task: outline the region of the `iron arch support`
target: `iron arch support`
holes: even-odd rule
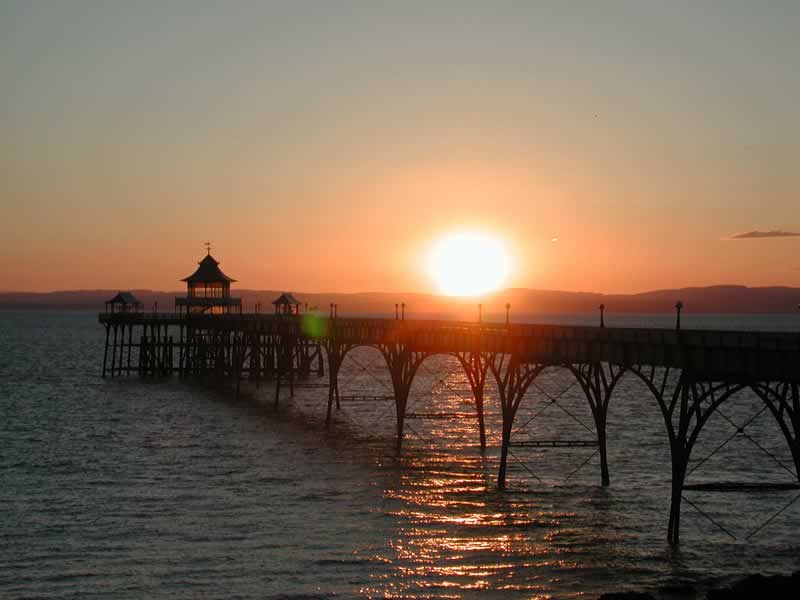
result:
[[[498,478],[498,489],[504,489],[506,481],[507,461],[514,419],[520,404],[526,392],[530,386],[547,365],[523,362],[518,356],[511,354],[493,354],[488,357],[489,368],[497,384],[502,413],[502,436],[501,457]]]
[[[649,375],[645,375],[639,368],[633,367],[628,369],[642,380],[653,394],[662,412],[670,444],[672,478],[671,483],[670,513],[668,523],[668,542],[673,545],[678,545],[680,537],[680,515],[683,491],[691,453],[703,427],[713,413],[726,401],[738,392],[747,387],[744,383],[731,384],[726,382],[718,383],[701,379],[694,374],[685,370],[680,371],[674,389],[669,392],[671,369],[664,369],[659,380],[655,368],[651,368]]]
[[[332,413],[332,408],[335,401],[337,410],[340,408],[340,399],[338,381],[339,372],[343,363],[345,357],[352,349],[356,347],[354,344],[338,342],[335,338],[328,338],[322,345],[328,360],[328,373],[329,377],[328,388],[328,397],[326,419],[326,426],[330,425]]]
[[[399,451],[402,447],[405,417],[409,394],[414,378],[420,366],[430,353],[422,351],[415,351],[405,343],[385,343],[378,347],[385,359],[390,373],[394,394],[396,412],[397,450]]]
[[[568,365],[568,369],[572,372],[581,387],[590,406],[595,425],[601,464],[601,485],[606,486],[610,485],[610,479],[607,454],[607,436],[606,432],[607,412],[611,397],[617,384],[625,373],[625,368],[608,363],[607,370],[602,362],[595,362],[578,365]]]
[[[297,339],[295,335],[282,335],[278,341],[275,351],[276,352],[275,397],[274,406],[277,410],[279,403],[281,384],[284,378],[288,378],[290,393],[290,397],[294,397],[294,364],[297,346]]]
[[[459,352],[454,354],[461,365],[468,379],[475,403],[479,427],[479,435],[481,451],[484,451],[486,447],[486,436],[484,412],[484,395],[486,378],[489,368],[489,362],[483,354],[479,352],[469,351],[471,352]]]
[[[796,477],[800,482],[800,385],[795,382],[777,382],[773,384],[767,383],[755,384],[751,388],[767,406],[783,433],[792,455],[794,463]]]

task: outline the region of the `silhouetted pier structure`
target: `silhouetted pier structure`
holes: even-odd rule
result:
[[[682,493],[686,489],[735,490],[800,488],[800,334],[783,333],[681,330],[680,314],[684,303],[676,302],[676,329],[605,328],[604,305],[600,305],[600,327],[511,324],[509,303],[505,305],[505,324],[483,323],[480,303],[478,323],[405,319],[405,303],[395,304],[395,319],[339,318],[337,304],[330,304],[330,317],[300,311],[301,302],[287,291],[273,301],[276,314],[261,314],[259,303],[254,314],[243,314],[241,299],[229,295],[232,278],[223,273],[206,242],[207,252],[192,275],[181,280],[187,283],[187,296],[175,298],[175,313],[144,313],[142,304],[131,292],[121,292],[108,301],[98,320],[107,330],[102,375],[123,375],[199,377],[233,383],[238,397],[241,381],[274,382],[276,409],[284,386],[293,397],[296,386],[327,389],[326,423],[330,425],[334,405],[394,402],[397,448],[401,449],[406,419],[452,420],[477,418],[481,449],[486,447],[484,401],[487,378],[496,384],[502,419],[498,488],[505,488],[510,447],[559,448],[595,447],[600,459],[601,482],[605,487],[610,481],[607,453],[607,418],[609,404],[619,381],[626,375],[640,379],[652,394],[663,416],[671,451],[672,480],[668,540],[679,542]],[[777,422],[794,460],[792,483],[685,484],[691,455],[704,424],[731,396],[748,389],[755,393]],[[515,416],[528,391],[533,385],[554,404],[559,400],[536,386],[537,377],[552,367],[567,370],[582,390],[594,420],[593,440],[513,440]],[[408,411],[410,389],[423,361],[434,355],[455,356],[469,383],[476,412]],[[376,348],[385,360],[391,379],[391,395],[342,395],[339,389],[339,373],[346,356],[358,347]],[[310,382],[310,376],[324,377],[327,364],[327,382]]]
[[[327,416],[344,401],[374,401],[378,398],[340,396],[337,376],[345,358],[355,347],[375,347],[385,358],[393,391],[394,404],[398,449],[402,443],[405,419],[420,416],[406,411],[409,392],[420,365],[433,354],[456,356],[470,383],[479,427],[481,447],[485,447],[484,391],[488,376],[496,383],[502,414],[502,437],[498,486],[504,488],[510,446],[598,446],[602,485],[610,484],[606,447],[606,425],[609,402],[620,379],[626,375],[640,379],[651,392],[663,415],[671,449],[672,483],[668,538],[673,544],[679,540],[681,500],[691,452],[707,419],[735,393],[749,388],[763,401],[784,435],[794,461],[795,478],[800,482],[800,334],[782,333],[650,329],[478,323],[447,321],[324,317],[296,312],[273,314],[239,314],[108,312],[98,316],[107,332],[103,374],[210,376],[231,382],[238,390],[241,380],[274,382],[276,406],[284,385],[292,395],[297,378],[327,374]],[[515,443],[512,437],[514,420],[525,393],[545,369],[553,367],[565,368],[575,377],[590,407],[596,430],[596,440],[535,440]],[[463,418],[441,412],[426,418]]]

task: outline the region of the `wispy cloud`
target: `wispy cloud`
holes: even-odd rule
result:
[[[800,237],[800,232],[796,232],[780,230],[771,230],[767,231],[753,230],[733,235],[725,239],[733,240],[754,239],[782,238],[795,237]]]

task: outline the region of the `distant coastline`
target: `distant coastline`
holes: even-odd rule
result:
[[[600,304],[604,304],[608,313],[648,314],[670,313],[678,299],[684,303],[686,312],[705,314],[786,314],[798,312],[800,303],[800,287],[751,287],[727,285],[651,291],[635,294],[605,294],[510,288],[478,299],[448,297],[429,294],[372,292],[360,293],[296,293],[299,301],[326,314],[331,303],[338,304],[340,314],[393,315],[395,303],[405,302],[407,313],[417,315],[447,315],[451,318],[473,318],[476,302],[482,302],[485,316],[505,314],[505,303],[510,303],[512,314],[583,314],[596,312]],[[104,302],[119,290],[112,289],[42,292],[0,292],[0,309],[51,309],[102,310]],[[147,310],[152,310],[157,301],[159,311],[168,312],[173,310],[175,296],[184,295],[178,291],[168,292],[136,289],[132,292],[143,302]],[[231,291],[243,300],[245,311],[253,311],[256,303],[261,303],[262,312],[271,312],[270,302],[283,290],[244,290]]]

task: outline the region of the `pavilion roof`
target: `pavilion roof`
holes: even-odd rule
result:
[[[134,295],[130,291],[125,292],[119,291],[114,297],[106,302],[113,304],[134,305],[141,304],[141,301]]]
[[[229,277],[223,273],[219,267],[219,263],[209,254],[198,263],[198,269],[191,275],[181,280],[188,283],[236,282],[236,280]]]
[[[271,303],[274,305],[297,305],[302,304],[292,293],[288,292],[284,292]]]

